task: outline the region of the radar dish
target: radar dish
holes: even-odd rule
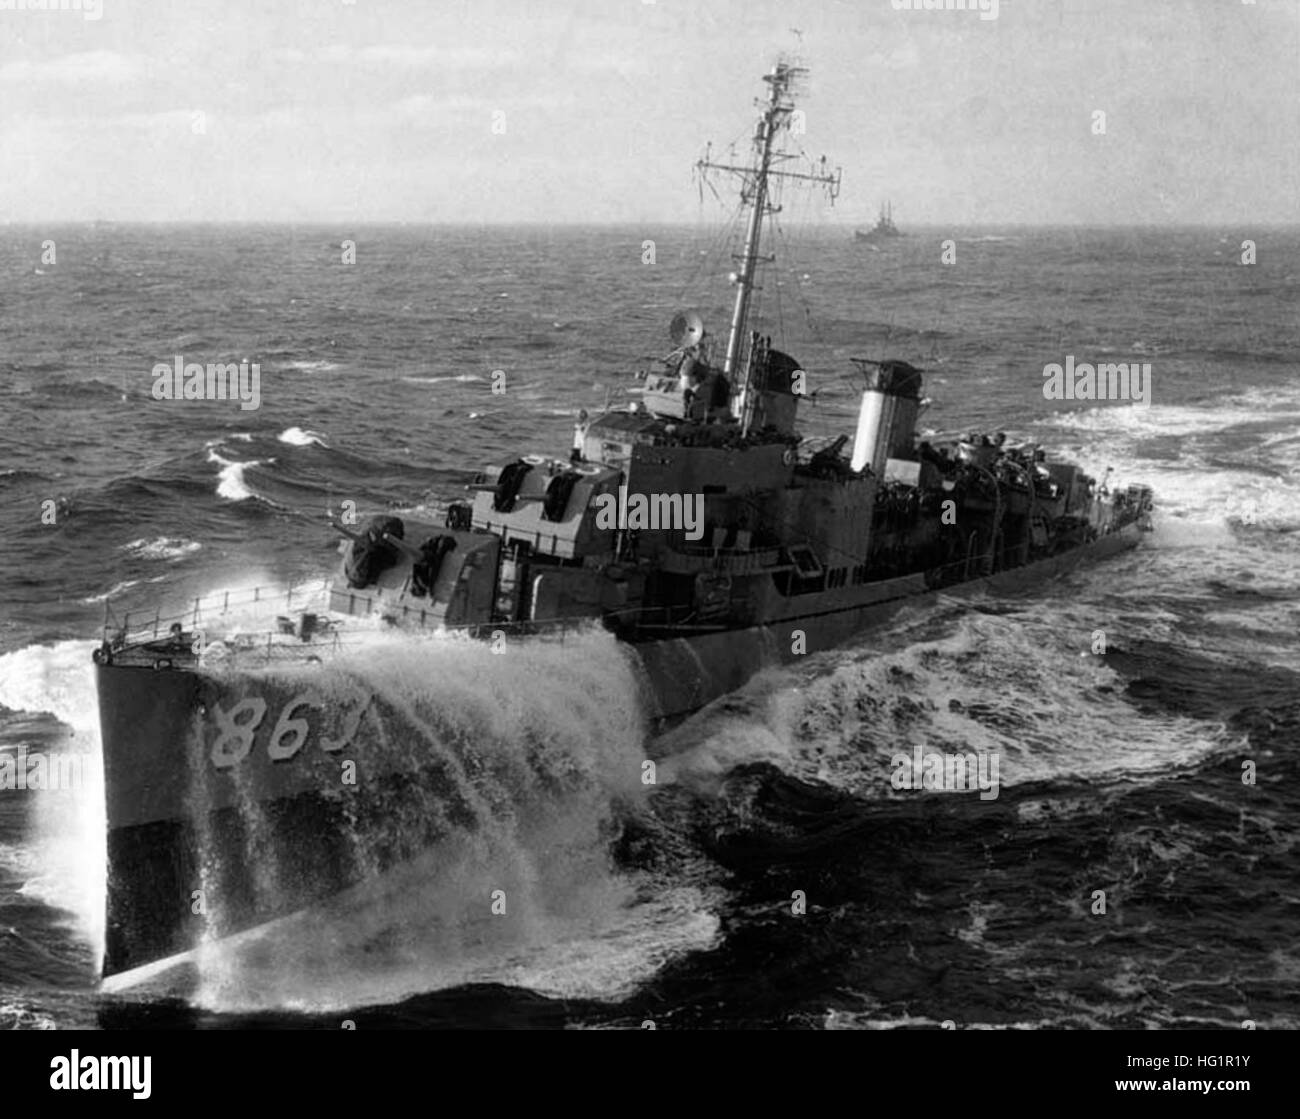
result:
[[[676,313],[670,324],[670,335],[673,345],[684,348],[689,348],[699,343],[705,335],[705,328],[702,318],[698,313],[690,311]]]

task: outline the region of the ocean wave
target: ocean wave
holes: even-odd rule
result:
[[[1239,737],[1222,726],[1179,715],[1141,712],[1122,698],[1124,679],[1101,658],[1083,655],[1091,630],[1089,609],[1079,608],[1078,624],[1070,625],[1070,609],[1051,599],[1019,605],[1017,617],[962,614],[946,637],[922,641],[915,627],[935,625],[934,613],[924,610],[872,638],[872,643],[819,656],[801,668],[770,670],[672,736],[689,749],[668,759],[660,768],[660,781],[707,789],[738,764],[765,760],[791,776],[876,801],[899,797],[891,785],[891,759],[916,747],[952,753],[978,752],[1000,759],[999,784],[1004,788],[1061,780],[1104,781],[1158,779],[1174,767],[1192,766],[1236,744]]]
[[[1128,404],[1106,403],[1067,412],[1057,413],[1041,421],[1047,426],[1096,433],[1119,432],[1164,435],[1193,435],[1208,432],[1220,432],[1230,425],[1248,423],[1277,423],[1284,418],[1300,421],[1300,386],[1266,390],[1252,390],[1207,401],[1206,405],[1190,404],[1174,405],[1155,402],[1149,407]]]
[[[119,582],[103,593],[86,597],[79,600],[82,605],[96,605],[113,599],[125,591],[142,584],[149,584],[161,582],[168,577],[164,575],[160,575],[144,580],[126,580]]]
[[[245,473],[248,468],[274,462],[274,459],[260,460],[251,460],[243,462],[229,460],[218,454],[213,447],[209,445],[207,460],[220,466],[216,491],[218,496],[233,502],[238,502],[256,496],[245,480]]]
[[[202,545],[198,542],[181,538],[160,537],[152,539],[140,538],[120,546],[118,550],[136,558],[152,560],[166,560],[177,559],[200,550]]]
[[[305,446],[313,444],[328,448],[321,433],[293,426],[280,433],[277,439],[281,442],[296,446]]]
[[[80,600],[81,604],[92,605],[102,603],[139,584],[141,580],[123,580],[101,594],[90,596]]]
[[[220,480],[216,490],[217,495],[231,501],[241,501],[253,497],[253,492],[244,481],[244,473],[249,463],[228,463],[219,472],[218,476]]]
[[[326,360],[291,360],[277,363],[277,369],[290,370],[305,372],[325,372],[332,371],[342,368],[340,364]]]
[[[482,381],[483,377],[477,374],[461,374],[457,375],[431,376],[426,377],[412,376],[404,376],[400,379],[405,383],[418,384],[435,384],[447,382],[468,383]]]
[[[1157,465],[1124,465],[1120,458],[1117,467],[1128,480],[1137,477],[1153,487],[1156,496],[1155,541],[1168,544],[1180,524],[1186,528],[1183,544],[1198,547],[1231,543],[1232,526],[1282,533],[1292,531],[1300,522],[1300,485],[1284,479],[1260,475],[1258,471],[1246,469],[1199,470],[1197,464]]]
[[[234,442],[245,443],[251,443],[255,437],[250,433],[244,432],[233,432],[205,440],[203,446],[205,451],[211,453],[214,449],[221,448],[228,443]],[[209,453],[209,462],[213,460]]]
[[[54,1019],[48,1014],[33,1008],[20,1001],[7,1000],[0,1000],[0,1030],[54,1030],[58,1028]]]
[[[83,784],[66,796],[42,796],[36,799],[26,845],[36,858],[20,892],[72,915],[76,930],[92,948],[97,972],[103,945],[106,860],[104,856],[106,825],[99,722],[91,654],[96,641],[73,640],[30,646],[0,656],[0,704],[14,711],[46,712],[72,729],[72,748],[87,755],[88,763],[83,773]]]
[[[34,645],[0,655],[0,704],[14,711],[45,712],[74,728],[77,732],[98,733],[98,711],[94,701],[92,652],[97,642],[82,640],[69,640],[52,644]]]
[[[1062,457],[1075,461],[1099,479],[1112,466],[1112,485],[1139,481],[1153,486],[1156,497],[1157,541],[1198,546],[1230,543],[1229,525],[1286,534],[1300,525],[1300,479],[1295,468],[1294,444],[1300,419],[1300,386],[1264,390],[1249,390],[1204,404],[1154,405],[1150,408],[1100,406],[1043,418],[1036,426],[1053,431],[1078,433],[1075,439],[1048,437]],[[1178,542],[1165,531],[1181,522],[1205,527],[1206,535],[1199,536],[1190,528]]]

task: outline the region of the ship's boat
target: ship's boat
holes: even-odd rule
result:
[[[519,454],[484,467],[464,499],[428,516],[377,515],[363,526],[339,525],[341,561],[321,606],[280,617],[268,633],[222,632],[230,598],[176,617],[113,619],[95,656],[105,767],[109,860],[105,975],[124,973],[297,909],[407,859],[439,838],[439,822],[462,813],[440,761],[381,750],[366,734],[402,713],[379,710],[373,695],[322,683],[349,627],[368,621],[418,633],[458,632],[489,641],[542,642],[580,626],[610,630],[639,668],[646,716],[664,727],[735,689],[767,664],[831,648],[931,596],[1024,585],[1135,546],[1149,526],[1153,495],[1144,485],[1118,489],[997,432],[917,439],[925,372],[903,360],[858,360],[862,397],[855,433],[813,445],[798,433],[798,410],[812,375],[749,322],[769,184],[783,174],[837,191],[840,177],[822,165],[800,173],[779,170],[773,154],[792,117],[795,68],[780,64],[771,73],[742,197],[748,220],[726,348],[718,355],[701,316],[682,312],[670,322],[671,353],[646,374],[639,402],[579,420],[567,455]],[[339,795],[339,761],[360,758],[369,767],[366,788]],[[379,837],[358,860],[353,839],[369,828]],[[416,822],[390,840],[381,827],[393,817]],[[270,884],[263,855],[276,853]]]

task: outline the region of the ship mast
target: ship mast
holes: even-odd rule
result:
[[[738,417],[746,430],[750,419],[747,404],[750,397],[751,353],[742,354],[757,265],[766,258],[759,256],[763,218],[769,213],[779,212],[781,207],[769,204],[769,181],[777,177],[809,181],[825,186],[833,203],[839,189],[841,171],[827,172],[825,156],[821,159],[819,168],[812,173],[774,170],[774,163],[794,157],[775,150],[779,130],[788,126],[795,107],[791,97],[794,81],[808,72],[780,61],[763,79],[769,86],[768,99],[755,131],[753,166],[745,167],[716,163],[707,156],[696,164],[698,171],[721,170],[742,175],[741,202],[750,207],[745,241],[735,280],[737,291],[724,362],[724,375],[735,384],[735,371],[743,365],[742,385],[736,400]]]

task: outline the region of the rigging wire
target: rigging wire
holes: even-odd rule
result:
[[[719,255],[726,243],[734,239],[735,235],[734,231],[744,207],[738,206],[733,210],[730,220],[724,225],[715,227],[715,232],[710,242],[704,251],[698,255],[694,268],[677,293],[677,301],[679,305],[685,298],[688,291],[695,288],[704,269],[712,264]]]

